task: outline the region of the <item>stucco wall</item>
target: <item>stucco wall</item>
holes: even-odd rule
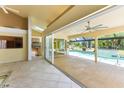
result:
[[[27,30],[16,29],[10,28],[4,28],[0,27],[0,36],[10,36],[23,37],[23,48],[15,48],[11,49],[13,48],[5,49],[0,49],[0,63],[7,63],[11,62],[22,61],[27,60]]]

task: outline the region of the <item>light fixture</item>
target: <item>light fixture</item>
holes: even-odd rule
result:
[[[42,31],[46,30],[36,25],[34,25],[33,24],[32,29],[40,32],[44,32]]]

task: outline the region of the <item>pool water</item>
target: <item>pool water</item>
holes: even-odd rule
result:
[[[117,63],[118,58],[117,54],[118,55],[117,51],[115,50],[101,49],[99,49],[98,52],[98,60],[102,62],[104,61],[105,63],[105,61],[108,62],[113,62]],[[94,60],[94,52],[86,51],[80,51],[74,50],[70,50],[69,52],[69,56],[70,55],[81,57],[87,58],[93,60]],[[119,62],[123,62],[124,64],[124,56],[120,56],[119,58]]]
[[[100,49],[98,52],[98,56],[104,58],[113,59],[117,59],[118,55],[118,51],[116,50],[110,50]],[[120,59],[123,59],[124,61],[124,56],[120,56],[119,60]]]

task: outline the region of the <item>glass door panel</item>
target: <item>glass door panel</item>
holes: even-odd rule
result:
[[[53,45],[54,39],[53,35],[48,35],[50,36],[46,36],[45,42],[46,41],[45,45],[46,47],[45,52],[45,56],[46,60],[47,60],[53,64],[54,62],[54,50],[53,52],[54,48]]]

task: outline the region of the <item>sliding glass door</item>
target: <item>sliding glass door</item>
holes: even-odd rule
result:
[[[47,59],[50,63],[54,64],[54,44],[53,46],[54,42],[54,35],[52,34],[47,36],[46,35],[45,42],[45,55],[46,61]]]

